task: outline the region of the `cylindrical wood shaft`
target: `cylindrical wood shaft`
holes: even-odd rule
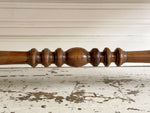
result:
[[[150,63],[150,51],[133,51],[129,52],[125,52],[127,53],[127,58],[128,56],[127,62],[137,62],[146,63]]]
[[[80,67],[88,63],[90,63],[94,66],[98,66],[100,62],[104,63],[104,64],[107,68],[111,63],[112,62],[116,62],[114,63],[118,66],[121,66],[123,63],[128,62],[150,63],[150,51],[123,51],[122,49],[118,48],[113,52],[111,52],[109,48],[105,48],[103,52],[101,52],[96,48],[94,48],[89,52],[86,50],[82,48],[72,48],[68,50],[65,52],[60,48],[57,49],[53,52],[46,48],[41,52],[39,52],[34,48],[29,51],[25,52],[26,51],[0,51],[0,65],[9,64],[28,64],[32,66],[32,67],[36,67],[37,64],[42,64],[46,67],[54,63],[56,66],[60,67],[64,64],[75,67]]]

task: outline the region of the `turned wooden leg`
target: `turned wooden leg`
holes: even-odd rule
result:
[[[38,63],[39,64],[43,64],[46,68],[47,67],[52,64],[54,64],[58,67],[60,67],[64,64],[66,64],[73,67],[80,67],[87,64],[87,63],[91,63],[94,66],[98,66],[100,63],[101,62],[107,67],[112,63],[110,62],[115,62],[116,65],[119,66],[126,62],[133,62],[150,63],[150,51],[123,51],[122,49],[118,48],[113,52],[111,52],[109,48],[105,48],[101,53],[97,48],[94,48],[89,52],[86,50],[82,48],[79,48],[75,47],[77,48],[72,48],[64,52],[61,48],[56,49],[54,52],[53,52],[46,48],[41,52],[39,52],[34,48],[27,52],[19,51],[0,51],[0,65],[9,64],[28,64],[32,66],[32,67],[36,67]]]

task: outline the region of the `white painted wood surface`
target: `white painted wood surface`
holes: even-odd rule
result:
[[[0,50],[24,50],[26,51],[34,47],[38,49],[39,51],[45,48],[48,48],[53,51],[60,46],[64,51],[72,47],[83,47],[88,50],[94,48],[98,48],[103,52],[104,47],[108,47],[113,51],[115,48],[120,47],[125,50],[150,50],[150,0],[91,0],[21,0],[0,0]],[[150,73],[149,64],[144,67],[132,67],[131,64],[127,64],[122,67],[114,67],[104,68],[101,63],[99,68],[88,67],[76,68],[55,68],[53,64],[51,68],[28,68],[27,65],[22,65],[0,66],[0,113],[72,113],[146,113],[150,112]],[[143,66],[146,64],[137,64]]]
[[[0,107],[1,113],[34,113],[32,112],[41,113],[101,113],[150,113],[150,67],[113,67],[107,68],[101,67],[95,68],[89,67],[87,68],[0,68]]]
[[[127,50],[144,50],[150,48],[150,37],[149,39],[150,33],[149,31],[150,27],[150,2],[145,0],[141,3],[134,1],[136,0],[128,1],[124,0],[120,1],[115,0],[113,4],[109,0],[101,2],[98,3],[90,0],[79,3],[81,1],[68,0],[64,0],[60,1],[58,0],[54,2],[53,0],[40,2],[32,0],[24,1],[6,0],[8,1],[0,1],[0,46],[1,50],[28,50],[35,47],[40,50],[46,47],[50,48],[51,50],[55,50],[56,48],[61,47],[65,50],[72,47],[76,46],[83,47],[89,50],[94,47],[98,47],[101,51],[106,46],[113,50],[117,47]],[[121,3],[125,1],[127,3]]]

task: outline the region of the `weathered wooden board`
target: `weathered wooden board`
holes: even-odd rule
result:
[[[150,67],[111,67],[107,68],[101,67],[93,68],[89,67],[81,68],[58,68],[52,67],[54,68],[0,68],[0,113],[34,113],[32,112],[40,113],[71,113],[69,112],[76,113],[146,113],[150,112]]]
[[[92,48],[96,47],[102,50],[106,46],[113,50],[117,47],[127,50],[144,50],[150,48],[150,31],[149,33],[150,25],[150,5],[149,0],[142,0],[142,2],[139,0],[125,1],[127,0],[100,0],[102,1],[94,0],[84,0],[80,1],[72,0],[46,0],[42,1],[28,0],[24,0],[20,1],[16,0],[5,0],[7,1],[0,0],[0,50],[28,50],[34,47],[40,50],[46,47],[53,50],[59,47],[66,49],[77,46],[79,47],[83,47],[89,50]]]

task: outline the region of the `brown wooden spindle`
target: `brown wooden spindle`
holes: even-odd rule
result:
[[[0,65],[9,64],[28,64],[32,66],[32,67],[36,67],[39,64],[41,64],[45,66],[46,67],[51,66],[49,65],[54,64],[58,67],[60,67],[64,64],[66,64],[73,67],[80,67],[87,64],[87,63],[91,63],[94,66],[98,66],[100,63],[101,61],[107,68],[111,63],[112,62],[116,62],[114,63],[118,66],[121,66],[123,63],[128,62],[150,63],[150,50],[148,51],[123,51],[122,49],[118,48],[113,52],[111,52],[109,48],[105,48],[101,53],[97,48],[93,48],[89,53],[86,49],[80,48],[75,47],[77,48],[72,48],[64,52],[61,48],[56,49],[54,52],[51,51],[47,48],[46,48],[40,52],[38,51],[34,48],[27,52],[23,51],[0,51]]]

